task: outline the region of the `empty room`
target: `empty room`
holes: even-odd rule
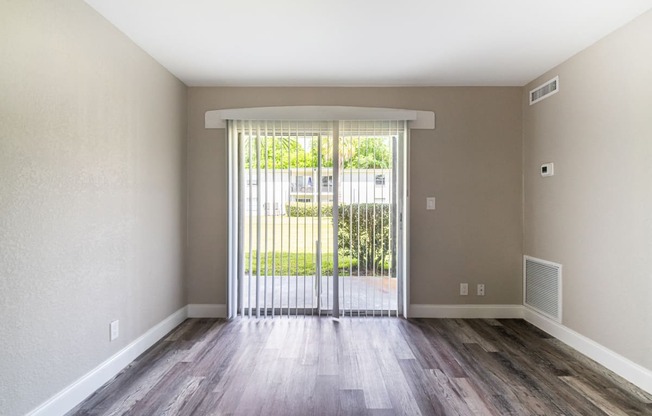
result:
[[[549,1],[413,0],[307,1],[219,0],[0,0],[0,416],[126,415],[652,415],[652,95],[652,2],[648,0]]]

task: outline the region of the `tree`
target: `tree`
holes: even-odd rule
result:
[[[344,168],[373,169],[385,169],[391,167],[392,160],[391,149],[389,144],[386,139],[375,137],[371,137],[360,140],[357,144],[354,154],[348,159],[344,161]]]
[[[376,137],[359,138],[350,136],[346,136],[339,139],[339,168],[376,169],[390,168],[392,160],[391,148],[386,138]],[[333,167],[332,138],[326,138],[322,140],[322,167]],[[310,158],[313,168],[317,166],[318,159],[317,150],[317,145],[312,145],[310,152]]]
[[[256,137],[245,140],[243,149],[245,164],[245,169],[254,168],[258,167],[258,151],[260,152],[261,158],[259,167],[262,169],[267,168],[286,169],[290,167],[294,168],[301,167],[312,167],[314,162],[312,156],[306,152],[302,145],[294,139],[285,137],[281,138],[272,138],[270,137],[260,138],[259,143]]]

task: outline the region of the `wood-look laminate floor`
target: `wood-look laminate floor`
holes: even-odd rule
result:
[[[348,318],[285,317],[272,319],[238,319],[234,320],[188,319],[70,413],[77,415],[438,415],[652,415],[652,397],[523,320],[482,320],[367,318]]]

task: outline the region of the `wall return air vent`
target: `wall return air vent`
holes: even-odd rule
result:
[[[524,256],[524,305],[558,322],[561,322],[562,312],[562,287],[561,283],[562,265],[528,256]]]
[[[529,104],[531,105],[551,96],[559,91],[559,76],[557,76],[536,88],[530,91],[529,96]]]

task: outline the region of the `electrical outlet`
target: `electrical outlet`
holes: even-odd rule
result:
[[[464,296],[468,295],[468,283],[461,283],[460,286],[460,295]]]
[[[119,337],[119,320],[115,320],[110,323],[110,341],[113,341]]]
[[[435,210],[436,206],[436,201],[435,197],[427,197],[426,200],[426,209],[429,210]]]
[[[478,284],[477,287],[477,295],[480,296],[484,296],[485,294],[485,285],[483,284]]]

